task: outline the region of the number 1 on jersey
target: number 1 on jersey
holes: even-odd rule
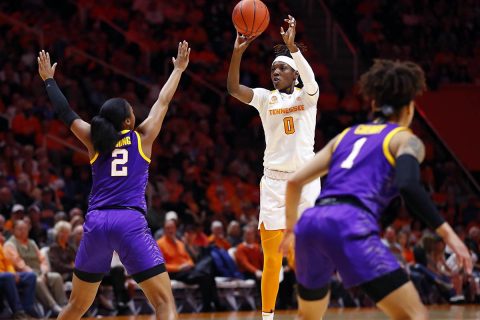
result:
[[[353,148],[351,152],[347,158],[341,163],[341,168],[349,169],[352,168],[355,159],[358,155],[360,151],[367,139],[365,137],[358,140],[354,143]]]
[[[111,164],[111,176],[127,176],[128,172],[127,170],[128,170],[127,166],[123,166],[128,162],[128,150],[124,149],[114,149],[112,153],[112,158],[114,158]]]
[[[289,116],[291,117],[286,117],[283,119],[284,125],[284,129],[286,134],[293,134],[295,131],[294,122],[293,117]]]

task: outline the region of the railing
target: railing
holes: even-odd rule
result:
[[[419,105],[416,109],[418,117],[431,132],[436,139],[448,153],[449,153],[456,164],[462,171],[465,176],[469,181],[471,185],[477,194],[480,195],[480,186],[470,172],[462,163],[445,141],[441,138],[439,134],[436,130],[433,125],[428,119],[425,113]]]
[[[83,148],[80,148],[73,144],[66,142],[64,138],[61,138],[55,135],[50,134],[46,134],[44,137],[43,142],[43,146],[46,147],[48,139],[63,146],[67,147],[72,150],[88,156],[88,152]]]
[[[37,37],[40,48],[44,48],[44,36],[43,31],[33,28],[30,27],[25,23],[17,19],[12,18],[8,15],[0,11],[0,18],[5,21],[11,25],[22,28],[22,29],[28,33],[30,33],[36,35]]]
[[[71,46],[66,49],[66,53],[72,53],[81,56],[90,60],[100,65],[106,69],[108,69],[115,73],[133,81],[149,89],[152,87],[152,84],[132,75],[132,74],[114,66],[94,56],[93,56],[86,52],[73,46]]]
[[[309,12],[314,13],[314,2],[319,3],[324,13],[326,20],[326,29],[325,40],[327,45],[330,49],[332,54],[333,59],[337,59],[338,55],[338,42],[342,41],[350,53],[352,57],[352,83],[355,84],[358,78],[359,70],[359,57],[358,52],[354,46],[346,35],[342,28],[335,20],[330,10],[323,0],[308,0],[307,8]]]

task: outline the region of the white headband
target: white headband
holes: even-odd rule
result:
[[[279,55],[281,56],[277,56],[272,63],[272,65],[276,62],[282,62],[287,64],[291,67],[296,71],[298,71],[297,67],[293,59],[287,56]]]

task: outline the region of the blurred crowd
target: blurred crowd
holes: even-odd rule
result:
[[[480,83],[480,3],[475,0],[406,0],[394,1],[372,0],[328,0],[334,14],[340,21],[348,33],[360,46],[366,58],[378,57],[417,61],[426,70],[430,88],[435,88],[443,84],[456,83]]]
[[[147,194],[148,206],[147,221],[167,260],[167,269],[173,279],[199,285],[203,310],[224,309],[215,291],[215,277],[260,280],[262,271],[262,253],[258,243],[257,221],[264,138],[260,120],[254,109],[218,94],[188,75],[182,81],[169,109],[162,130],[153,149]],[[36,55],[40,48],[37,36],[0,19],[0,47],[8,49],[0,51],[0,232],[0,280],[14,271],[24,279],[18,284],[36,286],[36,297],[45,310],[55,313],[65,304],[64,282],[70,281],[76,249],[83,233],[82,227],[91,183],[88,156],[74,136],[54,116],[36,69]],[[188,71],[224,93],[229,60],[235,36],[230,16],[234,3],[209,0],[173,2],[144,0],[74,1],[54,1],[27,0],[0,2],[0,11],[43,32],[44,47],[58,63],[56,79],[74,109],[88,122],[107,98],[121,95],[132,104],[139,124],[147,114],[171,68],[170,59],[175,55],[178,42],[186,38],[193,47]],[[408,269],[426,303],[444,302],[478,301],[478,273],[468,277],[455,268],[447,248],[420,222],[411,218],[400,204],[387,215],[385,242]],[[427,156],[422,171],[423,183],[443,215],[457,229],[476,256],[480,255],[480,201],[465,180],[461,170],[422,122],[416,121],[413,129],[426,142]],[[402,41],[411,45],[410,52],[385,33],[383,40],[370,43],[365,52],[386,57],[410,58],[422,62],[430,74],[440,67],[439,58],[430,63],[428,57],[454,52],[453,57],[446,65],[458,71],[462,50],[466,50],[465,61],[471,62],[477,43],[463,41],[456,32],[442,40],[435,24],[430,28],[437,37],[420,35],[426,22],[421,18],[412,31],[400,33]],[[321,92],[316,133],[316,151],[346,126],[368,119],[368,105],[354,92],[340,96],[333,89],[324,66],[314,55],[312,47],[305,54],[317,74]],[[273,59],[273,46],[281,41],[278,28],[289,11],[284,1],[266,1],[272,18],[270,26],[264,34],[253,42],[242,62],[241,83],[254,87],[270,87],[269,65]],[[105,283],[114,289],[114,303],[99,294],[98,299],[104,309],[127,313],[132,311],[131,299],[134,286],[125,274],[120,262],[115,261]],[[344,291],[337,276],[332,292],[333,302],[343,306],[371,304],[356,291]],[[295,307],[293,296],[294,272],[285,264],[279,303],[280,308]],[[14,298],[7,296],[8,305],[14,311],[39,314],[38,308],[32,308],[33,297],[22,298],[23,305],[15,305]],[[378,0],[378,6],[351,14],[378,19],[386,4]],[[425,17],[420,4],[400,0],[396,6],[411,8],[418,16]],[[434,17],[450,16],[441,5],[436,5]],[[464,6],[454,0],[458,12],[465,13]],[[123,70],[132,76],[126,77],[114,70]],[[475,2],[467,1],[465,6],[475,8]],[[456,37],[459,45],[452,46],[449,42]],[[399,49],[409,55],[393,55]],[[453,76],[449,81],[463,81]],[[391,28],[386,24],[379,32]],[[303,27],[299,22],[299,37]]]

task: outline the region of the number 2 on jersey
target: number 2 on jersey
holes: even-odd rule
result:
[[[295,131],[294,122],[293,117],[289,116],[291,117],[286,117],[283,119],[284,125],[284,129],[286,134],[293,134]]]
[[[365,137],[358,140],[354,143],[353,148],[351,152],[347,158],[341,163],[341,168],[348,169],[352,168],[355,159],[358,155],[361,149],[365,143],[367,139]]]
[[[111,176],[127,176],[128,172],[127,173],[128,168],[124,165],[128,162],[128,150],[124,149],[114,149],[112,153],[112,158],[114,158],[111,164]]]

